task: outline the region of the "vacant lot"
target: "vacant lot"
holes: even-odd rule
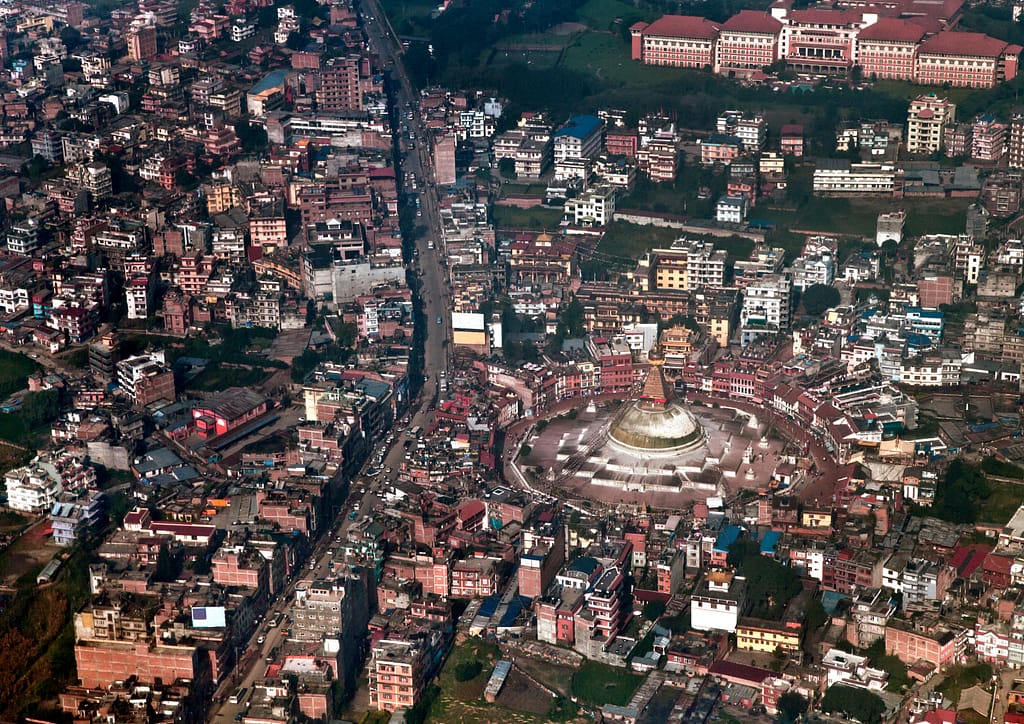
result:
[[[214,392],[222,391],[230,387],[256,387],[266,380],[270,373],[263,369],[229,365],[220,365],[215,363],[208,366],[197,376],[188,383],[187,388],[194,390]]]
[[[587,660],[573,678],[573,693],[580,699],[596,706],[610,704],[623,706],[627,704],[645,677],[633,674],[625,669],[606,665]]]
[[[519,671],[513,668],[508,677],[504,686],[497,699],[498,704],[511,710],[524,712],[540,716],[548,716],[554,699],[549,692],[535,684]]]
[[[570,697],[572,692],[573,677],[577,670],[568,667],[560,666],[526,657],[521,655],[516,655],[516,666],[522,669],[564,697]]]
[[[501,229],[524,230],[557,230],[563,214],[560,208],[555,209],[538,207],[527,209],[520,209],[515,207],[495,206],[493,210],[493,219],[496,227]]]
[[[0,553],[0,584],[10,587],[20,584],[31,584],[40,570],[44,567],[61,548],[50,541],[45,532],[49,530],[49,526],[45,520],[41,520],[28,529],[6,549]]]
[[[0,350],[0,396],[5,397],[13,393],[26,388],[28,376],[40,368],[37,364],[25,355],[4,350]]]

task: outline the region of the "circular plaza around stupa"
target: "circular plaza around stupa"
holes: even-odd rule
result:
[[[570,497],[609,502],[671,507],[704,497],[725,495],[739,488],[758,488],[768,486],[782,457],[785,441],[768,437],[766,423],[732,409],[691,405],[676,396],[664,377],[659,357],[653,356],[651,369],[642,387],[632,400],[585,404],[574,416],[559,416],[538,427],[528,441],[530,451],[516,460],[516,466],[530,475],[537,487]]]

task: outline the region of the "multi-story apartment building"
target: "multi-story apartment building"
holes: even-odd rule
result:
[[[554,160],[556,164],[569,159],[592,159],[600,153],[603,143],[604,122],[596,116],[588,115],[581,115],[570,118],[568,122],[553,134],[553,148]]]
[[[565,217],[572,225],[581,226],[606,227],[612,220],[614,215],[617,189],[608,184],[601,184],[586,191],[578,197],[567,200],[564,206]]]
[[[141,407],[160,400],[174,401],[175,396],[174,373],[165,366],[163,352],[133,356],[116,363],[117,379],[120,390],[136,405]]]
[[[774,17],[762,12],[751,10],[742,10],[721,25],[715,50],[715,72],[731,76],[741,77],[773,64],[777,59],[782,23]]]
[[[653,182],[675,181],[679,162],[679,140],[674,131],[668,129],[656,133],[636,151],[637,164],[640,170],[646,173]]]
[[[694,68],[712,67],[715,62],[715,48],[718,36],[718,25],[702,17],[675,15],[665,15],[652,23],[639,22],[631,26],[631,58],[645,64]]]
[[[913,624],[893,619],[887,623],[885,634],[885,646],[887,655],[894,655],[909,665],[922,660],[930,664],[938,671],[944,671],[948,666],[962,661],[967,638],[965,629],[953,629],[933,621],[925,620]]]
[[[1009,124],[1007,150],[1009,167],[1013,169],[1024,169],[1024,112],[1018,110],[1013,113]]]
[[[792,284],[788,275],[779,274],[765,277],[747,285],[740,314],[740,325],[745,328],[758,328],[768,331],[788,331],[791,320],[792,298]]]
[[[679,239],[666,249],[653,249],[639,259],[635,274],[641,291],[657,290],[693,290],[704,287],[721,288],[724,284],[727,253],[721,250],[715,250],[714,245],[708,242]]]
[[[956,106],[945,98],[938,97],[934,93],[916,97],[911,103],[908,110],[906,148],[908,153],[937,153],[942,149],[943,128],[955,121]]]
[[[320,73],[320,86],[317,92],[317,101],[319,110],[328,113],[343,111],[361,110],[363,106],[361,76],[367,74],[369,60],[357,54],[329,59]]]
[[[381,639],[372,646],[369,668],[370,706],[383,711],[409,710],[420,701],[428,680],[430,648],[419,640],[399,640]]]
[[[1006,142],[1008,131],[1007,124],[1000,122],[990,113],[977,118],[973,124],[971,138],[971,159],[990,162],[998,162],[1006,152]]]
[[[151,25],[146,25],[129,32],[127,36],[128,55],[131,60],[136,62],[149,59],[156,55],[158,50],[157,45],[157,35],[156,28]]]
[[[716,133],[722,136],[739,138],[744,151],[758,151],[763,147],[767,136],[767,121],[762,113],[749,113],[741,111],[729,110],[719,115],[716,122]]]

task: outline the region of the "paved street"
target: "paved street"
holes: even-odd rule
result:
[[[426,130],[415,112],[412,119],[405,122],[421,140],[396,171],[400,179],[410,170],[419,179],[422,217],[419,221],[429,230],[417,240],[418,259],[414,259],[421,282],[420,290],[426,324],[424,356],[424,386],[419,399],[414,401],[408,423],[397,426],[427,426],[432,422],[441,372],[449,372],[448,341],[451,336],[449,295],[441,239],[437,191],[435,187]],[[246,706],[228,703],[227,699],[236,687],[252,687],[264,674],[267,656],[285,640],[286,623],[269,630],[266,622],[272,620],[276,613],[287,613],[297,584],[330,573],[330,549],[338,538],[344,539],[348,529],[380,502],[378,490],[396,476],[404,455],[403,436],[397,433],[388,447],[378,446],[377,450],[384,452],[381,474],[373,478],[358,476],[353,483],[349,499],[339,512],[334,525],[320,540],[309,561],[283,593],[277,596],[270,610],[253,635],[235,671],[221,682],[214,697],[211,720],[217,724],[232,721]],[[380,8],[371,0],[364,5],[364,17],[374,17],[364,24],[372,47],[391,71],[396,112],[400,120],[415,97],[395,43],[384,23]],[[357,521],[350,521],[349,514],[356,509],[356,500],[359,504]],[[373,466],[372,456],[363,469]],[[265,636],[265,642],[258,644],[259,636]],[[429,241],[434,241],[434,249],[429,248]]]

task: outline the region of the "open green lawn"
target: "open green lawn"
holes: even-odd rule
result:
[[[525,50],[504,48],[495,50],[486,54],[486,65],[500,67],[515,64],[527,65],[534,70],[541,70],[553,68],[557,65],[562,52],[560,47],[552,46],[550,50]]]
[[[634,224],[622,221],[614,221],[608,228],[606,233],[597,246],[597,250],[599,254],[622,259],[624,264],[629,264],[648,249],[654,247],[665,247],[669,245],[683,233],[677,229]]]
[[[524,184],[518,183],[503,183],[500,188],[500,197],[519,196],[536,197],[543,198],[546,192],[547,184],[539,183]]]
[[[611,30],[618,25],[617,21],[627,21],[630,25],[637,20],[641,19],[650,21],[656,18],[658,14],[650,11],[640,10],[630,3],[622,2],[622,0],[589,0],[578,9],[579,20],[595,30]]]
[[[23,389],[27,386],[27,377],[40,367],[26,355],[5,350],[0,350],[0,395],[6,396]]]
[[[602,84],[636,86],[649,86],[672,79],[672,69],[645,66],[630,59],[629,47],[621,37],[610,34],[586,33],[578,36],[572,44],[564,52],[561,65],[567,69],[576,71]]]
[[[211,364],[188,383],[187,388],[194,390],[214,392],[221,391],[230,387],[254,387],[265,381],[270,374],[264,369],[229,366],[223,366],[216,364]]]
[[[1010,519],[1024,500],[1024,484],[1018,484],[998,481],[989,479],[989,485],[991,489],[991,494],[983,500],[979,501],[979,508],[977,514],[977,521],[988,522],[1003,524]]]
[[[609,704],[625,706],[629,701],[645,677],[630,673],[627,669],[615,667],[587,660],[573,677],[573,691],[575,696],[588,703],[598,706]]]
[[[973,200],[969,199],[811,198],[798,211],[780,210],[767,206],[756,206],[751,213],[751,217],[775,222],[778,231],[799,233],[804,231],[873,237],[879,213],[901,209],[907,210],[906,235],[913,236],[928,234],[953,234],[962,232],[965,226],[967,208]]]
[[[494,206],[493,211],[493,220],[496,228],[502,229],[553,230],[557,230],[563,215],[561,208],[534,207],[527,209],[508,206]]]

